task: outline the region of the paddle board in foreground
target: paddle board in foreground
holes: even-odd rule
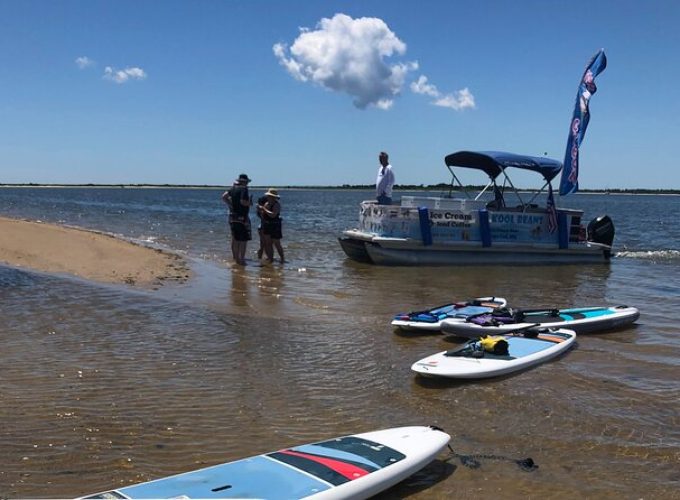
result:
[[[411,369],[420,375],[430,377],[442,377],[466,379],[488,378],[507,374],[537,365],[557,356],[569,349],[575,341],[576,335],[573,331],[562,329],[527,330],[499,337],[485,337],[494,341],[505,340],[507,350],[495,348],[496,354],[484,348],[485,339],[471,340],[459,348],[434,354],[418,361],[412,365]]]
[[[471,316],[462,321],[455,321],[445,320],[440,323],[442,332],[468,338],[478,338],[485,335],[498,335],[535,325],[542,327],[559,328],[565,328],[574,331],[578,334],[603,331],[621,328],[633,323],[638,319],[640,314],[638,308],[621,305],[609,307],[590,307],[561,309],[527,310],[497,309],[489,313]]]
[[[502,308],[506,306],[507,302],[504,298],[498,297],[480,297],[475,299],[442,305],[428,310],[396,314],[391,325],[401,330],[408,331],[439,332],[442,320],[459,321],[463,321],[468,317],[472,315],[477,315],[490,312],[498,308]]]
[[[370,497],[396,484],[430,463],[448,444],[450,436],[435,427],[411,426],[383,430],[347,436],[281,450],[169,477],[88,496],[81,498],[88,499],[232,498],[287,499],[362,499]]]

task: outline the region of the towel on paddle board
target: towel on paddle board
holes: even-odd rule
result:
[[[507,302],[504,298],[498,297],[481,297],[473,299],[442,305],[427,310],[402,313],[395,315],[391,324],[401,330],[424,331],[439,331],[441,320],[450,319],[464,320],[470,316],[477,315],[490,312],[497,308],[501,308],[506,306]]]

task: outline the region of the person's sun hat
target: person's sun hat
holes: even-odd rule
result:
[[[278,194],[278,193],[277,189],[271,188],[269,188],[267,192],[266,191],[265,196],[271,196],[277,198],[277,199],[281,197]]]
[[[243,174],[240,174],[237,180],[237,182],[242,183],[247,183],[251,182],[251,180],[246,174],[242,173]]]

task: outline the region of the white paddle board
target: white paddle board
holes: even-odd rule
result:
[[[501,297],[480,297],[474,299],[447,304],[422,311],[418,311],[407,313],[396,314],[391,323],[392,326],[404,331],[438,332],[441,330],[441,324],[443,320],[455,321],[463,321],[470,316],[489,312],[507,306],[507,301]]]
[[[388,429],[342,437],[281,450],[198,470],[87,496],[82,499],[128,499],[193,498],[210,499],[214,498],[289,499],[362,499],[370,497],[396,484],[427,465],[447,446],[451,436],[435,427],[412,426]]]
[[[460,348],[434,354],[418,361],[412,365],[411,369],[420,375],[430,377],[442,377],[468,379],[488,378],[507,374],[539,364],[557,356],[569,349],[575,341],[576,335],[573,331],[562,329],[543,329],[536,337],[530,338],[520,334],[503,336],[508,344],[508,355],[499,355],[480,350],[479,340],[470,340]],[[475,352],[483,352],[480,358]]]
[[[517,311],[521,315],[514,315],[522,319],[518,322],[503,322],[514,321],[509,318],[503,319],[502,317],[494,318],[493,313],[467,318],[463,321],[456,321],[444,320],[440,323],[442,332],[468,338],[478,338],[485,335],[500,335],[535,325],[540,327],[561,328],[572,330],[579,334],[610,330],[624,327],[636,321],[640,314],[638,308],[620,305],[609,307],[591,307],[545,310]]]

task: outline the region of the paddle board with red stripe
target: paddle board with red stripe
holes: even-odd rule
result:
[[[84,497],[88,499],[210,498],[256,498],[279,499],[302,498],[317,499],[368,498],[396,484],[431,462],[446,446],[450,439],[449,435],[434,427],[410,426],[347,436],[281,450],[169,477]]]

